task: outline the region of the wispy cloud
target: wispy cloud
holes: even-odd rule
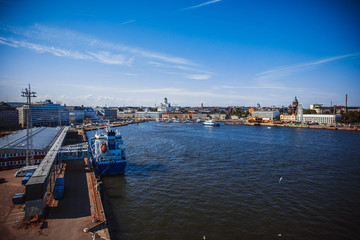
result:
[[[291,88],[280,86],[236,86],[222,85],[220,86],[214,86],[211,88],[216,89],[248,89],[275,89],[286,90],[291,89]]]
[[[181,9],[181,11],[189,10],[192,9],[201,7],[211,4],[216,3],[221,1],[223,0],[213,0],[205,2],[204,3],[192,6],[187,8]]]
[[[130,20],[120,23],[120,25],[123,25],[135,22],[135,20]]]
[[[26,29],[18,27],[4,27],[0,29],[0,45],[6,45],[12,47],[30,49],[39,53],[49,53],[55,56],[62,57],[66,57],[79,60],[91,61],[111,65],[132,66],[136,71],[136,67],[141,66],[142,70],[146,63],[148,69],[155,71],[159,71],[163,74],[168,74],[181,76],[185,79],[200,80],[210,79],[214,73],[201,69],[201,66],[188,59],[181,57],[140,48],[129,46],[116,42],[103,41],[95,37],[89,36],[72,30],[57,28],[40,24],[36,24]],[[172,72],[167,70],[172,68]]]
[[[101,52],[95,53],[89,52],[90,55],[97,61],[101,63],[107,64],[111,64],[126,65],[130,66],[134,59],[135,58],[127,58],[124,56],[120,54],[113,55],[108,52],[103,51]]]
[[[192,67],[185,66],[179,65],[175,65],[165,64],[153,61],[149,61],[148,63],[155,66],[159,68],[166,69],[172,69],[179,70],[187,72],[188,73],[171,72],[167,71],[167,73],[172,74],[174,74],[183,75],[185,78],[195,80],[206,80],[211,78],[214,74],[215,73],[211,72],[196,68]]]
[[[173,56],[163,53],[156,52],[134,47],[128,46],[118,43],[109,42],[105,41],[70,30],[66,29],[60,29],[42,25],[40,24],[36,24],[30,29],[25,31],[17,30],[17,34],[24,34],[29,37],[36,36],[40,40],[54,41],[59,44],[63,44],[66,40],[68,45],[70,45],[75,42],[78,42],[90,47],[122,52],[124,54],[133,54],[147,58],[153,59],[175,64],[194,65],[192,61],[181,57]],[[129,23],[136,20],[131,20],[126,23]]]
[[[49,53],[55,56],[63,57],[67,57],[80,60],[88,60],[106,64],[126,65],[130,66],[134,58],[127,58],[120,54],[114,55],[104,51],[96,53],[92,52],[85,53],[81,53],[77,51],[67,50],[50,46],[32,43],[24,41],[19,41],[8,38],[0,37],[0,44],[6,45],[14,47],[21,47],[25,48],[41,53]]]
[[[262,81],[280,79],[286,76],[287,76],[300,72],[306,71],[327,63],[342,59],[354,57],[359,57],[360,53],[354,53],[352,54],[342,55],[314,61],[288,66],[278,68],[262,72],[257,74],[257,80]]]
[[[50,53],[56,56],[69,57],[76,59],[89,60],[91,59],[91,57],[84,54],[82,54],[77,51],[71,51],[53,47],[32,43],[25,41],[18,41],[10,38],[0,37],[0,43],[6,45],[14,47],[21,47],[33,50],[40,53],[46,53],[44,52]]]
[[[189,65],[196,65],[191,61],[181,57],[173,56],[166,54],[134,47],[127,46],[117,43],[103,41],[93,37],[87,36],[71,30],[65,29],[60,29],[42,25],[40,24],[36,24],[28,29],[17,28],[13,27],[4,29],[1,30],[10,32],[16,36],[26,37],[28,42],[41,42],[41,44],[36,43],[32,43],[32,45],[47,46],[43,43],[51,43],[51,45],[57,45],[59,49],[77,49],[76,51],[80,52],[80,49],[100,49],[100,51],[104,51],[119,52],[123,55],[132,55],[126,58],[131,58],[135,55],[141,57],[174,64]],[[5,44],[14,47],[18,47],[18,44],[13,45],[9,39],[0,39],[0,44]],[[19,40],[19,42],[26,42],[23,40]],[[12,38],[16,40],[16,37]]]
[[[212,77],[212,75],[210,74],[189,74],[191,75],[186,75],[186,78],[196,80],[206,80]]]

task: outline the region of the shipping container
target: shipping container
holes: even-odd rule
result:
[[[64,178],[57,178],[55,184],[53,192],[53,198],[57,200],[58,199],[62,198],[64,194]]]
[[[30,172],[26,174],[25,177],[29,177],[30,178],[33,174],[34,173]]]
[[[25,193],[17,193],[12,199],[13,204],[21,204],[25,202]]]
[[[31,177],[27,177],[27,176],[23,178],[21,182],[22,185],[26,185],[26,184],[30,178]]]

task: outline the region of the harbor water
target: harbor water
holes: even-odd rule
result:
[[[303,239],[359,239],[360,211],[360,133],[356,132],[294,128],[234,125],[222,125],[218,127],[207,127],[194,123],[164,123],[150,122],[118,128],[123,135],[128,161],[125,176],[116,176],[104,177],[105,205],[112,238],[128,240],[139,239]]]

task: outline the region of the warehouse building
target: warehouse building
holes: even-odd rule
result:
[[[13,167],[24,166],[26,163],[27,137],[27,130],[25,129],[16,132],[10,135],[0,138],[0,167],[2,168],[6,166]],[[59,127],[43,127],[39,128],[31,128],[32,147],[34,159],[34,164],[39,164],[45,156],[52,145],[60,133],[62,129]]]

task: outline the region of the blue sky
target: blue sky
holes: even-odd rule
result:
[[[154,106],[167,97],[173,105],[184,106],[230,106],[252,106],[259,103],[263,106],[288,106],[296,95],[306,108],[313,103],[344,105],[346,93],[349,106],[360,106],[360,1],[260,1],[224,0],[178,0],[58,1],[0,0],[0,101],[21,101],[21,91],[30,83],[33,90],[37,92],[37,100],[49,99],[69,105],[105,106]]]

